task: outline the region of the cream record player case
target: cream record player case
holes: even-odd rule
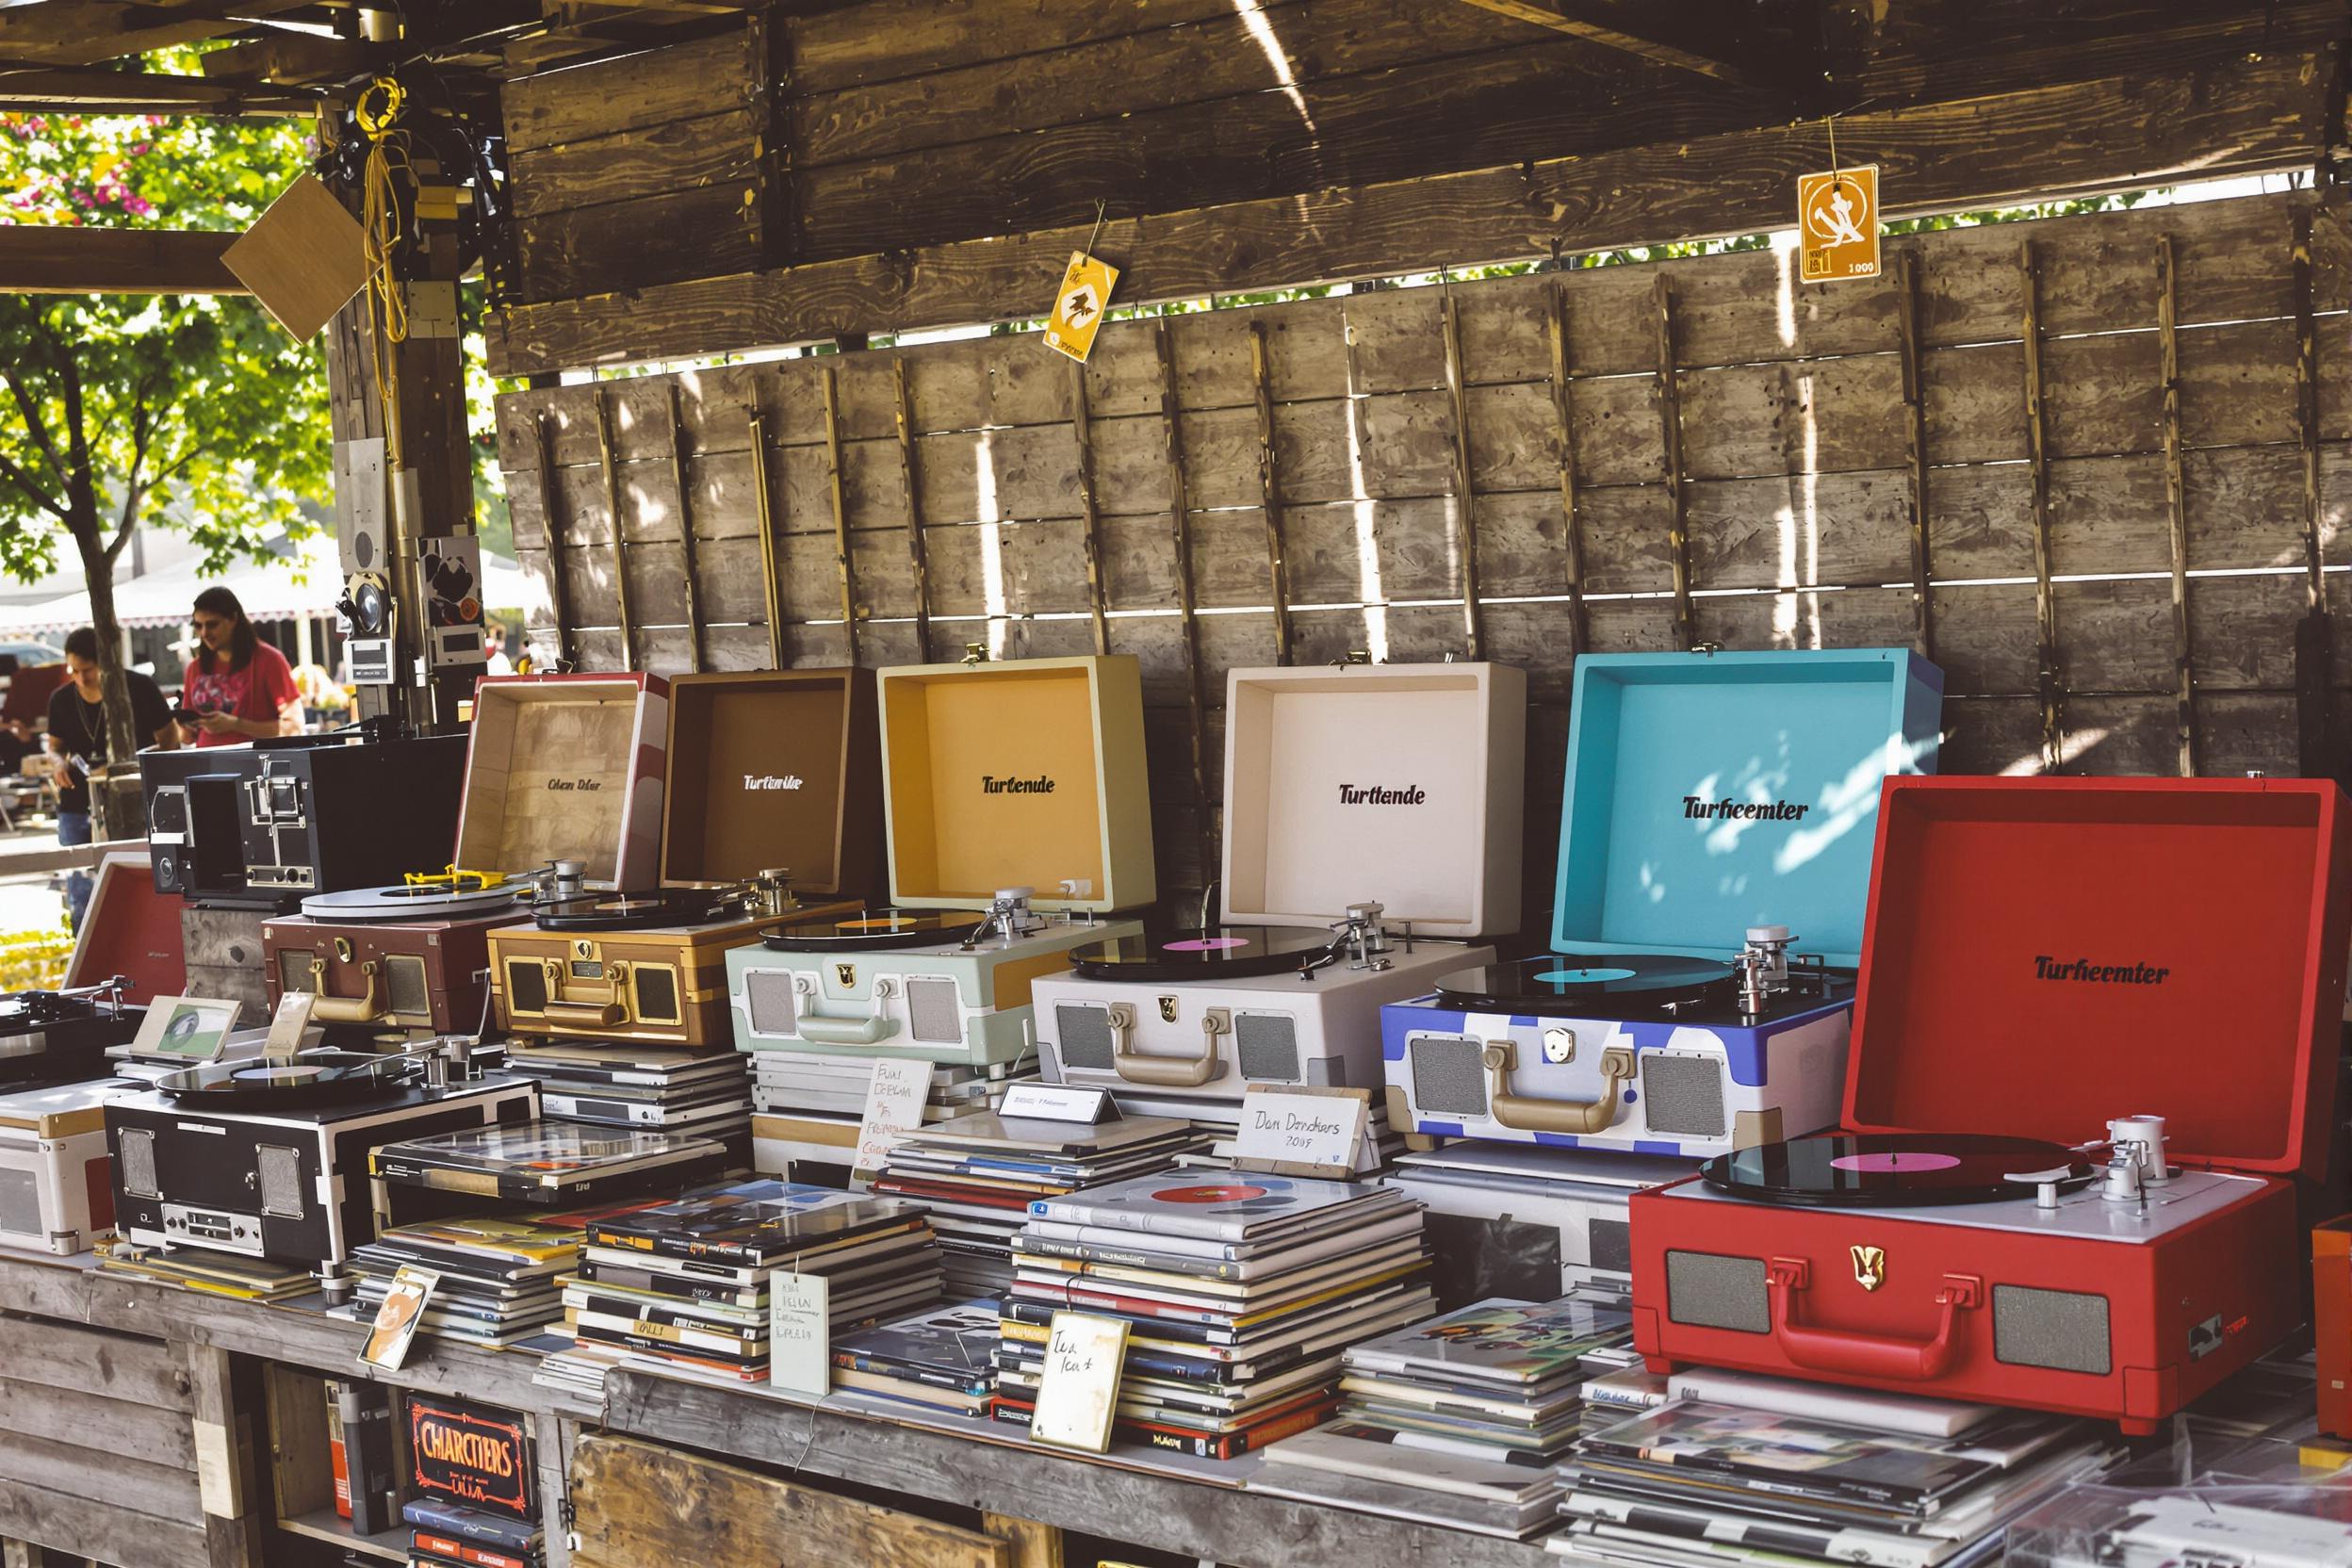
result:
[[[906,911],[974,911],[989,923],[972,938],[894,947],[837,941],[808,951],[779,951],[792,933],[727,955],[737,1043],[743,1048],[986,1065],[1029,1054],[1032,983],[1065,967],[1070,947],[1141,929],[1138,922],[1101,918],[1156,898],[1138,662],[1125,655],[890,667],[879,672],[883,790],[893,906]]]
[[[1526,673],[1491,662],[1233,670],[1229,676],[1221,915],[1227,928],[1296,927],[1348,937],[1345,954],[1323,967],[1229,978],[1203,965],[1200,978],[1098,979],[1081,970],[1037,983],[1037,1031],[1046,1076],[1060,1081],[1238,1101],[1250,1085],[1381,1086],[1380,1004],[1427,993],[1444,973],[1493,959],[1493,949],[1462,940],[1518,929],[1526,719]]]

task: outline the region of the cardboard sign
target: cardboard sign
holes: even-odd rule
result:
[[[825,1396],[830,1389],[829,1286],[826,1277],[777,1270],[771,1274],[770,1383],[777,1389],[818,1396]]]
[[[1129,1325],[1125,1320],[1072,1312],[1057,1312],[1053,1316],[1030,1433],[1038,1442],[1100,1453],[1107,1449],[1123,1370],[1124,1349]]]
[[[1234,1152],[1235,1166],[1290,1175],[1348,1176],[1360,1168],[1362,1146],[1369,1117],[1369,1090],[1361,1088],[1266,1087],[1252,1086],[1245,1092]]]
[[[1879,277],[1881,270],[1878,165],[1862,165],[1799,176],[1798,186],[1801,281],[1821,282]]]
[[[405,1266],[398,1269],[358,1357],[363,1363],[386,1370],[399,1370],[417,1331],[438,1280],[438,1273]]]
[[[531,1520],[535,1514],[530,1446],[523,1419],[509,1413],[438,1396],[412,1394],[406,1396],[410,1425],[409,1449],[414,1488],[421,1494],[444,1496],[467,1507],[486,1509]]]
[[[853,1177],[860,1191],[881,1169],[889,1152],[905,1134],[920,1127],[933,1070],[929,1061],[884,1058],[874,1061],[853,1162]]]
[[[1074,252],[1061,283],[1044,335],[1045,345],[1081,363],[1087,359],[1119,272],[1107,264],[1080,251]]]
[[[1107,1089],[1024,1082],[1007,1089],[998,1109],[999,1118],[1017,1119],[1038,1119],[1093,1125],[1120,1119]]]

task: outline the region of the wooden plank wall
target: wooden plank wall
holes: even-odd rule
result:
[[[2344,578],[2319,574],[2352,491],[2352,378],[2340,350],[2349,285],[2338,230],[2296,197],[2265,197],[1921,235],[1893,242],[1879,282],[1796,286],[1789,254],[1765,252],[1405,289],[1109,325],[1082,373],[1023,335],[514,393],[499,400],[500,439],[520,555],[544,576],[553,521],[569,659],[591,669],[623,662],[612,514],[621,514],[633,661],[662,671],[768,665],[756,471],[769,492],[785,662],[883,664],[958,656],[973,641],[1003,657],[1109,649],[1144,662],[1164,890],[1197,889],[1213,855],[1224,672],[1235,666],[1336,660],[1359,648],[1396,661],[1487,656],[1531,671],[1529,902],[1547,889],[1573,654],[1584,650],[1917,645],[1949,675],[1947,771],[2296,772],[2295,640],[2312,604],[2343,597]]]

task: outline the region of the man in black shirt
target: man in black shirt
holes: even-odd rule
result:
[[[89,771],[109,760],[98,639],[93,629],[84,627],[68,635],[65,645],[66,679],[50,697],[47,717],[49,760],[58,790],[58,841],[65,847],[92,842]],[[136,671],[125,671],[132,704],[134,732],[162,748],[178,745],[178,727],[156,681]],[[66,891],[73,928],[79,930],[94,884],[86,870],[69,873]]]

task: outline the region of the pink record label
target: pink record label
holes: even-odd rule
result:
[[[1960,1159],[1951,1155],[1923,1152],[1882,1152],[1856,1154],[1835,1158],[1830,1163],[1834,1168],[1862,1173],[1880,1174],[1913,1173],[1953,1168],[1963,1164]]]
[[[1221,952],[1249,946],[1250,942],[1245,939],[1231,937],[1220,937],[1181,940],[1165,944],[1165,952]]]
[[[1175,1203],[1200,1203],[1205,1204],[1247,1201],[1266,1196],[1268,1191],[1266,1187],[1246,1184],[1237,1183],[1226,1184],[1210,1184],[1159,1189],[1151,1195],[1154,1200]]]

